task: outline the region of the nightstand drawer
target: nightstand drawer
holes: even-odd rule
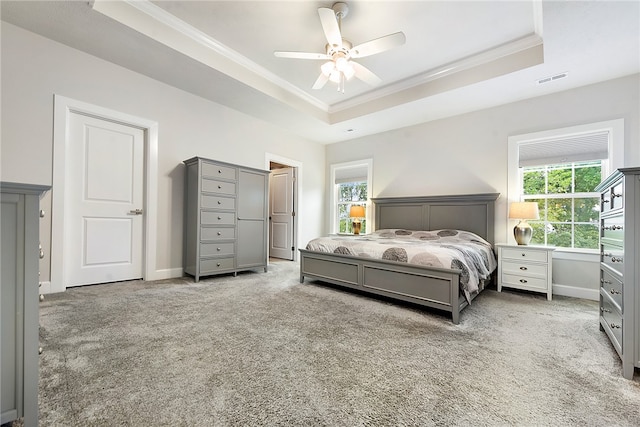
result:
[[[502,285],[507,287],[512,286],[523,289],[538,289],[546,292],[548,284],[546,278],[526,277],[528,276],[509,274],[503,273],[501,277],[502,279]]]
[[[502,272],[505,274],[520,276],[541,278],[546,280],[547,274],[547,264],[531,264],[513,261],[503,261],[502,266]]]
[[[516,247],[511,248],[502,248],[501,254],[504,259],[523,260],[538,262],[547,262],[547,251],[531,250],[524,248],[525,249],[520,249]]]

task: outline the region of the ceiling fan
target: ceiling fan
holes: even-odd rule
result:
[[[390,49],[404,44],[406,40],[404,33],[400,32],[394,33],[354,46],[347,40],[342,37],[341,31],[342,19],[347,16],[349,9],[347,3],[337,2],[330,8],[319,8],[318,11],[323,29],[327,40],[326,53],[290,52],[278,51],[274,52],[274,56],[282,58],[328,60],[321,67],[321,73],[314,84],[313,89],[322,89],[329,80],[338,84],[338,91],[344,92],[345,81],[355,77],[373,86],[378,85],[383,81],[367,68],[356,62],[352,61],[353,58],[360,58],[383,52]]]

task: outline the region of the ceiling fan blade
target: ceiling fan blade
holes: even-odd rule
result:
[[[355,62],[351,61],[351,63],[355,71],[355,76],[359,79],[372,86],[377,86],[382,83],[382,80],[367,68]]]
[[[332,59],[324,53],[297,52],[275,51],[274,54],[277,57],[281,58],[302,59]]]
[[[314,84],[312,88],[313,89],[320,89],[324,87],[328,80],[328,76],[325,76],[322,72]]]
[[[342,44],[342,38],[339,26],[336,17],[334,10],[329,8],[319,8],[318,11],[323,29],[328,42],[331,46],[336,47],[340,47]]]
[[[406,38],[403,32],[397,32],[361,44],[353,47],[350,51],[350,56],[353,58],[359,58],[379,53],[404,44],[406,42]]]

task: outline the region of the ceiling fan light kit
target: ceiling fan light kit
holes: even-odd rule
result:
[[[353,61],[352,58],[359,58],[379,53],[404,44],[406,40],[405,35],[401,32],[391,34],[354,46],[347,40],[343,38],[341,29],[342,19],[348,15],[349,9],[347,3],[339,2],[334,4],[332,8],[319,8],[318,11],[325,36],[328,42],[325,47],[326,53],[291,52],[275,51],[275,57],[298,59],[316,59],[329,60],[321,65],[321,73],[314,84],[312,89],[322,89],[328,81],[338,84],[338,91],[344,93],[345,81],[355,77],[374,87],[378,85],[383,81],[367,68]]]

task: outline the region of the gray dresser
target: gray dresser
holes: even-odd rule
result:
[[[600,329],[606,333],[622,361],[623,376],[628,379],[633,378],[634,367],[640,367],[640,291],[639,287],[640,269],[640,167],[619,169],[602,182],[595,190],[601,192],[600,239],[601,253],[600,284]]]
[[[42,250],[39,246],[40,197],[49,187],[35,185],[0,182],[1,210],[0,214],[1,226],[0,268],[1,272],[0,292],[1,336],[0,346],[1,378],[1,425],[23,417],[25,427],[38,425],[38,372],[39,324],[38,312],[39,296],[39,259],[42,255]]]
[[[242,270],[261,268],[266,272],[268,259],[267,242],[268,220],[268,187],[269,171],[255,169],[198,157],[184,160],[186,167],[184,272],[195,277],[196,282],[203,276],[225,273],[236,273]]]

